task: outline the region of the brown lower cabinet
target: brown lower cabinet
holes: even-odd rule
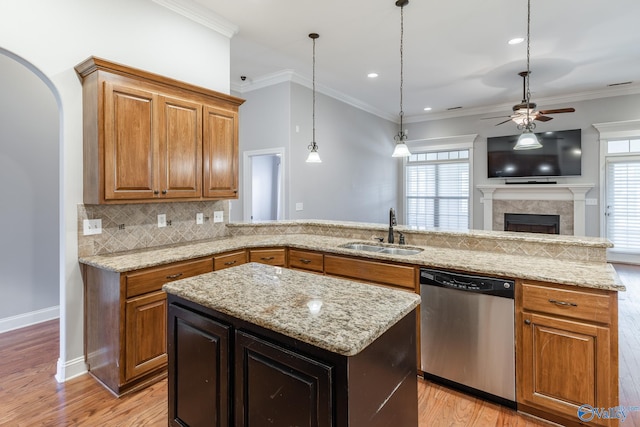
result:
[[[83,267],[85,290],[85,359],[90,373],[115,394],[119,396],[143,387],[166,376],[167,353],[166,348],[167,313],[166,294],[161,289],[164,283],[213,271],[212,257],[208,257],[123,273],[114,272],[87,265]]]
[[[608,410],[618,406],[618,356],[617,293],[603,290],[579,288],[539,282],[521,281],[516,295],[517,375],[517,395],[518,409],[556,422],[562,425],[579,425],[579,420],[598,426],[618,426],[618,420],[600,417],[591,408]]]
[[[347,356],[336,354],[215,311],[169,294],[168,323],[168,407],[169,425],[178,427],[223,426],[245,426],[384,427],[392,425],[418,427],[416,362],[414,348],[416,334],[414,312],[408,314],[357,355]]]

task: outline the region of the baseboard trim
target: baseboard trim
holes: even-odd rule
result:
[[[83,356],[82,356],[66,362],[65,362],[58,358],[57,365],[57,371],[55,377],[58,382],[61,383],[74,378],[78,376],[82,375],[88,372],[86,364]]]
[[[60,308],[59,306],[55,306],[6,318],[0,319],[0,333],[2,333],[21,328],[47,321],[59,318]]]

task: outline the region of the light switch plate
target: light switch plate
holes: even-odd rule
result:
[[[597,201],[598,203],[597,199],[593,198],[586,198],[585,200],[585,204],[588,205],[594,206],[598,204]]]
[[[224,211],[214,211],[214,218],[213,216],[214,223],[218,223],[223,222],[224,219],[223,214],[224,216]]]
[[[303,211],[303,203],[301,202],[297,202],[299,203],[296,203],[295,207],[296,211]]]
[[[166,214],[158,214],[157,219],[158,228],[166,227],[167,223],[166,222]]]
[[[102,232],[102,228],[101,219],[87,219],[83,220],[83,235],[92,235],[101,234]]]
[[[196,224],[203,224],[204,220],[204,218],[203,213],[197,213],[196,216]]]

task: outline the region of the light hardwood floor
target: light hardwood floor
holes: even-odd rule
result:
[[[109,426],[167,426],[167,384],[165,380],[133,394],[117,399],[87,374],[59,385],[54,378],[56,360],[58,353],[58,322],[52,321],[19,330],[0,334],[0,426]],[[549,424],[511,410],[420,379],[418,389],[420,427],[483,426],[537,427]],[[620,339],[620,404],[627,407],[640,405],[640,267],[619,265],[615,266],[629,291],[621,295],[619,307]],[[640,412],[632,412],[620,427],[640,427]]]

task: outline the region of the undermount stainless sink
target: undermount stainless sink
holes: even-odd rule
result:
[[[395,255],[414,255],[423,251],[419,248],[403,248],[383,246],[363,243],[350,243],[341,246],[339,246],[343,248],[356,250],[365,251],[388,254]]]

